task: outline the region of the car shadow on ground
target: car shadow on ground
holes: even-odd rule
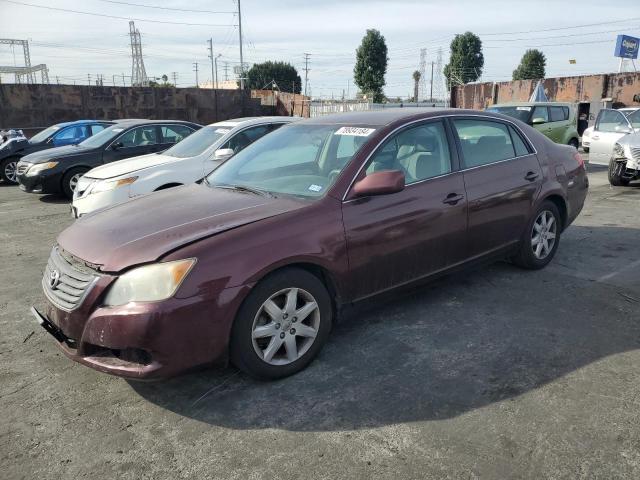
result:
[[[179,414],[208,423],[236,429],[273,428],[300,431],[328,431],[357,429],[409,422],[450,418],[492,403],[514,398],[610,355],[640,348],[640,324],[637,313],[640,295],[617,295],[617,287],[587,278],[591,273],[558,274],[553,268],[534,272],[521,270],[507,263],[498,263],[486,268],[447,277],[429,285],[403,292],[392,301],[369,303],[367,310],[353,311],[346,319],[335,326],[329,341],[317,360],[297,375],[275,382],[257,382],[232,368],[201,371],[158,383],[130,382],[131,387],[146,400]],[[638,237],[636,229],[572,227],[561,244],[556,261],[567,261],[565,253],[571,253],[577,261],[605,261],[604,270],[627,264],[630,259],[623,253],[616,259],[608,258],[604,240],[613,237],[626,244]]]
[[[55,204],[69,204],[70,200],[65,197],[60,195],[50,194],[40,195],[39,200],[44,203]]]

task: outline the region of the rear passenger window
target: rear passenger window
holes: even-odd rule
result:
[[[568,119],[568,115],[569,111],[568,107],[549,107],[550,113],[550,122],[564,121]]]
[[[480,166],[515,157],[515,151],[511,140],[511,136],[506,125],[501,123],[490,121],[471,119],[461,119],[452,121],[460,139],[461,143],[465,166],[468,168]]]
[[[405,175],[405,182],[408,184],[442,175],[451,172],[451,161],[447,138],[442,122],[438,121],[424,124],[404,130],[391,138],[374,154],[366,171],[367,175],[377,171],[394,170],[401,170]]]
[[[509,131],[510,131],[513,144],[515,150],[516,156],[522,156],[527,155],[530,153],[528,148],[520,136],[513,127],[509,126]]]
[[[95,124],[90,126],[92,135],[94,135],[99,132],[105,129],[105,126],[100,124]]]

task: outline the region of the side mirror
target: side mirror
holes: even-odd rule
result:
[[[117,142],[113,144],[112,143],[111,148],[113,150],[117,150],[123,147],[124,146],[122,142]]]
[[[363,179],[359,181],[354,185],[353,190],[356,197],[383,195],[396,193],[402,191],[405,187],[405,177],[404,173],[398,170],[384,171],[374,172],[368,175]]]
[[[532,119],[532,125],[540,125],[546,123],[545,119],[540,117],[539,117]]]
[[[234,150],[229,148],[223,148],[215,151],[214,155],[214,159],[217,160],[225,160],[229,158],[234,155]]]

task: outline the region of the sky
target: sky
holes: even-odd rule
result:
[[[318,0],[314,1],[292,0],[241,0],[244,60],[250,64],[270,60],[281,60],[293,64],[304,79],[304,53],[310,53],[308,87],[314,98],[352,98],[357,90],[353,83],[355,51],[368,28],[378,29],[386,39],[389,55],[385,92],[388,97],[408,97],[413,91],[412,73],[420,67],[420,49],[426,49],[425,91],[429,90],[431,62],[436,62],[439,48],[443,53],[443,64],[447,63],[450,43],[455,34],[470,31],[480,35],[485,61],[482,81],[508,81],[526,48],[539,48],[547,56],[547,77],[589,74],[618,71],[618,60],[613,56],[616,34],[622,33],[640,37],[640,12],[637,0],[618,0],[612,9],[611,2],[586,0],[579,1],[427,0]],[[225,63],[231,79],[233,66],[239,65],[237,0],[0,0],[0,37],[30,40],[31,64],[47,63],[51,82],[86,84],[102,74],[105,84],[128,82],[131,71],[128,20],[133,20],[141,33],[146,71],[149,77],[170,76],[176,71],[178,87],[195,86],[194,62],[199,62],[199,82],[210,81],[212,76],[207,40],[213,38],[214,51],[218,56],[218,76],[223,80]],[[22,51],[0,44],[0,65],[22,65]],[[13,75],[3,75],[2,82],[13,82]],[[438,75],[436,67],[434,87],[438,92]],[[60,10],[70,10],[101,15],[97,16]]]

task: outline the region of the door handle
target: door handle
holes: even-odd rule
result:
[[[443,203],[451,205],[455,205],[463,199],[464,199],[464,196],[456,193],[450,193],[443,201]]]
[[[533,181],[539,177],[539,174],[535,172],[531,171],[527,173],[524,178],[529,181]]]

